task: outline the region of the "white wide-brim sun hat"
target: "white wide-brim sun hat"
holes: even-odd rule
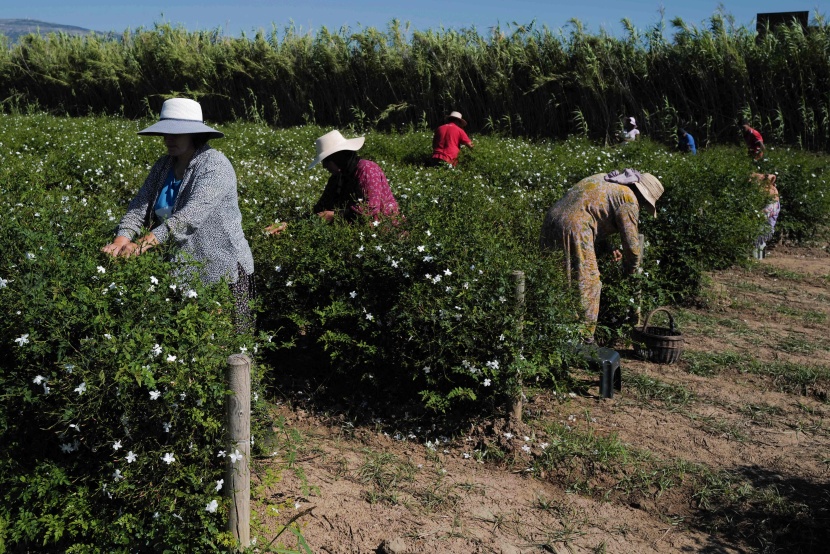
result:
[[[459,121],[462,128],[467,126],[467,121],[463,119],[462,114],[457,111],[453,111],[445,117],[448,119],[455,119]]]
[[[647,208],[649,212],[656,218],[656,202],[662,195],[664,191],[664,188],[661,182],[653,175],[649,173],[642,173],[639,181],[633,184],[649,204]]]
[[[201,107],[199,103],[191,99],[181,98],[172,98],[165,101],[162,106],[158,122],[138,132],[139,135],[150,136],[155,136],[189,134],[201,134],[208,135],[208,138],[223,138],[224,134],[206,125],[203,120]]]
[[[362,147],[365,141],[365,137],[359,137],[351,139],[346,139],[338,130],[334,130],[316,139],[315,144],[317,154],[307,169],[312,168],[329,156],[337,152],[345,150],[352,151],[357,151]]]

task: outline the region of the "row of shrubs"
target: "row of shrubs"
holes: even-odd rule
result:
[[[399,227],[327,225],[306,216],[328,177],[322,169],[306,171],[315,138],[327,130],[313,126],[281,130],[245,122],[222,126],[228,138],[213,143],[229,157],[237,171],[244,226],[255,255],[260,310],[258,336],[239,336],[233,333],[227,289],[174,282],[163,249],[131,260],[110,260],[99,253],[162,147],[159,141],[134,135],[144,122],[102,117],[70,119],[41,115],[0,117],[0,311],[0,391],[0,551],[111,552],[119,550],[209,552],[230,541],[223,524],[226,512],[219,483],[228,454],[222,434],[223,370],[228,354],[245,350],[255,355],[260,373],[279,381],[273,362],[303,346],[326,357],[333,382],[348,383],[353,391],[400,400],[422,411],[474,414],[498,406],[517,391],[517,381],[555,387],[567,382],[567,361],[579,329],[577,302],[562,274],[556,255],[542,256],[536,244],[544,211],[578,180],[590,174],[631,167],[656,174],[667,188],[655,220],[643,215],[642,230],[648,241],[643,274],[634,280],[621,279],[613,265],[605,269],[604,323],[617,334],[637,302],[644,308],[694,298],[705,271],[744,262],[763,223],[759,211],[767,199],[747,177],[754,167],[741,149],[726,147],[705,149],[697,156],[682,156],[648,141],[606,149],[578,138],[555,143],[475,136],[476,150],[465,153],[458,170],[425,169],[420,162],[430,152],[430,133],[370,134],[362,153],[383,166],[406,219]],[[772,148],[760,169],[778,172],[782,201],[781,229],[794,240],[808,240],[826,223],[829,211],[827,157]],[[261,230],[277,218],[291,223],[282,237],[266,237]],[[516,304],[513,271],[525,272],[526,294],[523,306]],[[262,443],[262,431],[254,431],[254,448]],[[267,391],[256,385],[260,404]]]

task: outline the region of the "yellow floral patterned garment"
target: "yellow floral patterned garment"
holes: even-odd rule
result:
[[[570,280],[576,276],[584,310],[584,318],[591,335],[595,330],[598,316],[601,286],[595,247],[596,242],[616,233],[621,235],[624,267],[629,273],[634,271],[640,256],[640,245],[638,235],[639,206],[636,196],[630,187],[604,181],[604,174],[596,174],[580,181],[549,209],[543,223],[540,240],[541,249],[564,249],[565,269]]]

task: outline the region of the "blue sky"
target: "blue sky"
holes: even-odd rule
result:
[[[383,28],[395,17],[417,29],[475,27],[482,32],[496,24],[536,22],[554,29],[565,27],[570,18],[580,19],[590,33],[603,28],[614,35],[622,33],[621,18],[628,17],[639,30],[660,22],[659,8],[664,7],[666,22],[678,16],[692,24],[699,25],[722,6],[725,12],[733,16],[737,24],[753,25],[756,13],[797,10],[810,12],[811,19],[820,5],[816,0],[788,2],[769,0],[687,0],[683,1],[627,0],[473,0],[465,2],[458,0],[383,1],[379,0],[185,0],[169,3],[156,0],[135,0],[131,2],[116,0],[25,0],[0,8],[0,18],[25,18],[76,26],[102,31],[122,31],[128,28],[147,27],[162,21],[182,25],[189,30],[221,28],[227,35],[252,34],[258,27],[269,31],[274,23],[280,30],[292,21],[302,31],[315,31],[324,26],[334,31],[345,25],[355,29],[368,26]],[[826,6],[819,11],[827,16]]]

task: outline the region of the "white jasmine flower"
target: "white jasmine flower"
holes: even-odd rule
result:
[[[226,452],[223,450],[219,450],[217,456],[218,457],[226,457]]]
[[[152,356],[156,356],[160,355],[162,351],[162,347],[158,344],[155,344],[151,350],[151,354]]]
[[[170,284],[169,287],[171,290],[176,291],[177,287],[178,286],[174,283],[172,284]]]
[[[483,384],[485,387],[489,387],[491,385],[491,381],[489,378],[485,378]]]
[[[521,447],[521,449],[526,453],[530,453],[531,451],[531,447],[528,445],[526,444]]]
[[[164,422],[163,424],[163,428],[164,432],[169,433],[171,429],[171,423],[169,422]]]
[[[230,457],[232,464],[236,464],[235,463],[243,458],[243,455],[239,452],[238,448],[234,453],[230,454]]]
[[[444,275],[448,276],[452,275],[452,274],[451,270],[447,268],[447,269],[444,270]]]
[[[33,253],[29,252],[27,252],[25,256],[26,256],[27,259],[32,260],[36,259],[36,257]]]
[[[219,479],[221,480],[217,480],[216,483],[215,491],[218,492],[223,488],[224,480],[225,479]]]
[[[424,365],[423,370],[425,374],[429,374],[431,370],[431,367],[429,366],[425,366]]]
[[[282,268],[281,265],[277,265],[276,267],[275,265],[275,271],[277,272],[281,272]]]
[[[425,246],[421,245],[417,247],[417,251],[419,252],[423,252],[425,250]]]
[[[120,470],[118,469],[117,468],[114,472],[113,477],[114,481],[118,481],[122,479],[123,479],[123,477]]]
[[[374,318],[373,314],[367,313],[365,317],[366,317],[367,320],[372,321]]]
[[[37,375],[34,379],[33,382],[34,384],[39,385],[47,381],[45,377],[41,375]]]
[[[550,443],[544,442],[540,444],[540,448],[544,450],[548,448],[549,444]]]
[[[175,458],[173,453],[167,453],[162,457],[162,461],[163,461],[169,465],[173,463],[175,460]]]
[[[130,464],[136,461],[137,457],[134,453],[133,451],[129,451],[126,457],[126,461]]]
[[[100,266],[97,266],[97,272],[101,274],[105,274],[106,273],[106,269],[102,266],[98,265]]]
[[[177,356],[171,354],[167,356],[166,361],[170,363],[175,362],[177,358]]]
[[[505,432],[507,433],[504,433],[505,438],[507,438],[509,440],[513,438],[513,434],[509,432]]]
[[[123,447],[120,440],[113,442],[113,449],[117,451],[118,450]]]
[[[299,501],[295,501],[294,508],[297,510],[299,510],[301,503]]]
[[[191,298],[196,298],[198,295],[196,291],[192,289],[190,289],[185,293],[185,297],[188,298],[193,299]]]
[[[216,512],[218,507],[218,503],[216,499],[214,499],[206,505],[205,509],[207,512],[214,513]]]
[[[160,396],[160,391],[156,390],[152,390],[154,391],[150,391],[149,394],[151,400],[157,400]]]
[[[85,382],[82,382],[79,386],[74,389],[74,391],[78,393],[79,396],[86,392],[87,387]]]
[[[110,340],[112,339],[112,335],[108,333],[106,333],[102,336],[107,339]]]
[[[151,274],[150,279],[152,285],[157,285],[159,284],[159,280],[154,276],[153,277]]]
[[[0,278],[0,289],[8,287],[7,286],[7,285],[10,281],[6,279]]]
[[[429,262],[433,260],[434,259],[433,256],[429,255],[427,255],[423,257],[423,261],[425,262]]]
[[[29,343],[29,333],[21,335],[19,338],[13,340],[18,344],[18,346],[22,346]]]
[[[293,285],[293,281],[292,280],[288,280],[285,285],[287,287],[291,287]]]

